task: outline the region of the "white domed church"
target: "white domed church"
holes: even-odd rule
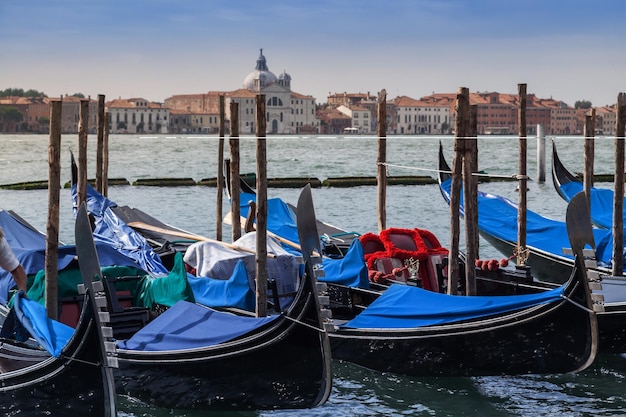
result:
[[[304,95],[291,90],[292,77],[284,71],[277,77],[269,68],[265,57],[261,48],[254,70],[244,78],[242,89],[226,92],[210,92],[203,94],[173,96],[165,100],[166,106],[180,112],[192,112],[190,119],[195,120],[206,120],[210,125],[202,128],[202,133],[216,133],[216,123],[219,112],[219,96],[224,94],[226,119],[230,121],[230,103],[235,102],[239,103],[239,135],[255,134],[256,130],[256,94],[264,94],[266,102],[266,126],[267,134],[306,134],[319,133],[320,123],[315,114],[316,106],[315,98],[310,95]],[[200,112],[207,117],[198,117]],[[196,127],[191,127],[194,132]]]

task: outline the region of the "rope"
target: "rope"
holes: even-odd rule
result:
[[[379,162],[378,164],[388,167],[392,167],[404,169],[421,171],[439,173],[445,173],[452,174],[452,172],[447,170],[432,169],[426,168],[413,167],[401,165]],[[475,172],[477,173],[472,173],[472,176],[480,177],[497,178],[502,178],[511,179],[509,178],[518,179],[528,179],[528,177],[520,174],[504,175],[498,175],[481,173]]]
[[[91,362],[79,359],[74,357],[70,357],[65,355],[61,355],[59,356],[69,361],[73,361],[89,365],[99,367],[103,366],[101,362]]]
[[[296,319],[286,315],[284,315],[284,318],[290,320],[295,323],[300,324],[304,326],[319,332],[320,333],[326,333],[328,332],[324,329],[318,328],[312,325],[308,324]]]
[[[587,307],[582,305],[579,303],[569,298],[564,295],[561,295],[562,298],[576,306],[585,311],[591,314],[595,314],[595,312]]]

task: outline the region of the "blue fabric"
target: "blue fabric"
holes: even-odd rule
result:
[[[3,209],[0,213],[0,225],[4,231],[6,239],[20,262],[23,266],[27,275],[34,275],[45,268],[46,237],[42,233],[35,231],[21,223]],[[137,266],[136,262],[108,246],[101,243],[95,243],[101,265]],[[66,268],[76,257],[76,245],[64,245],[58,247],[58,271]],[[0,302],[6,305],[9,290],[15,286],[12,276],[8,271],[0,269]]]
[[[231,277],[227,280],[221,280],[208,277],[200,277],[188,276],[187,279],[193,291],[196,302],[211,307],[234,307],[250,311],[255,311],[255,295],[250,287],[244,261],[239,259],[234,269]]]
[[[349,249],[343,258],[337,259],[323,258],[324,277],[319,277],[318,280],[322,282],[326,282],[367,289],[370,287],[368,276],[367,266],[364,260],[363,248],[359,240],[354,238]]]
[[[35,301],[29,300],[21,295],[15,298],[14,309],[16,317],[35,340],[53,356],[59,357],[63,349],[72,336],[75,330],[69,326],[59,322],[52,320],[47,317],[46,309]]]
[[[95,227],[93,233],[94,241],[102,243],[112,248],[136,262],[136,266],[150,274],[155,276],[168,274],[167,268],[162,263],[158,256],[143,237],[124,222],[110,209],[117,204],[105,197],[87,183],[87,207],[89,212],[93,215],[95,222]],[[72,188],[72,198],[76,206],[76,184]]]
[[[299,239],[295,214],[289,206],[280,198],[273,198],[267,200],[267,230],[282,238],[286,239],[296,244],[299,244]],[[246,217],[249,211],[249,201],[256,201],[256,194],[241,193],[241,206],[240,210],[241,216]],[[288,249],[294,249],[290,247],[285,247]]]
[[[480,231],[508,242],[517,243],[517,229],[518,205],[503,197],[478,191],[478,226]],[[573,258],[568,255],[564,255],[562,249],[571,247],[565,222],[546,218],[530,210],[527,210],[526,241],[528,247],[533,247],[558,256]],[[596,246],[596,255],[599,263],[606,266],[611,264],[613,239],[610,230],[600,229],[593,229]],[[441,189],[445,199],[449,202],[451,179],[441,183]],[[463,195],[461,191],[461,212],[463,212]]]
[[[179,350],[212,346],[227,342],[251,332],[281,316],[276,316],[261,318],[243,317],[206,308],[184,301],[180,301],[156,318],[128,340],[118,342],[118,348],[129,350],[152,351]]]
[[[613,206],[614,190],[591,187],[591,196],[590,200],[591,208],[591,217],[594,224],[600,227],[611,229],[613,224]],[[560,187],[567,201],[569,201],[579,192],[583,190],[583,182],[571,182]],[[624,217],[626,220],[626,211]]]
[[[364,260],[362,247],[356,238],[343,259],[323,259],[325,277],[320,277],[319,281],[329,282],[354,287],[369,288],[369,280],[367,274],[367,268]],[[299,244],[299,238],[295,215],[292,210],[285,202],[278,198],[268,199],[268,211],[267,230],[284,239]],[[249,210],[248,201],[256,201],[255,194],[241,193],[241,215],[246,217]],[[301,253],[289,245],[283,244],[284,250],[300,257]]]
[[[565,287],[561,286],[552,290],[535,294],[507,296],[458,296],[436,293],[412,286],[393,284],[376,300],[366,309],[356,317],[342,326],[343,328],[364,329],[404,329],[452,323],[514,311],[542,304],[555,302],[561,299]]]

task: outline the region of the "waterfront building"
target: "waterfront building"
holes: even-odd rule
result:
[[[343,105],[338,106],[336,110],[351,118],[351,125],[348,129],[348,132],[356,134],[369,134],[373,133],[371,119],[372,119],[370,110],[368,108],[353,104],[349,106]]]
[[[243,82],[243,88],[230,91],[214,91],[203,94],[176,95],[165,99],[165,106],[171,109],[182,110],[187,110],[198,115],[202,115],[202,129],[211,132],[211,123],[216,115],[219,122],[219,97],[224,95],[226,127],[228,130],[231,117],[230,112],[230,103],[238,103],[239,134],[254,134],[256,130],[256,94],[264,94],[266,102],[266,128],[268,134],[295,134],[318,133],[320,129],[320,121],[315,117],[316,103],[314,97],[292,91],[291,87],[292,77],[284,71],[278,77],[269,69],[266,59],[261,49],[254,70],[245,76]]]
[[[110,114],[110,121],[109,132],[113,134],[123,133],[134,134],[153,134],[168,133],[170,110],[160,103],[151,102],[142,98],[137,98],[123,99],[119,98],[111,101],[105,104],[105,108]]]
[[[405,96],[401,96],[394,99],[393,102],[396,108],[396,128],[394,133],[402,135],[421,134],[446,134],[450,132],[450,114],[451,110],[446,101],[433,100],[429,101],[418,100]]]
[[[608,136],[613,136],[616,134],[617,118],[617,114],[616,110],[615,105],[611,106],[607,106],[599,107],[595,108],[596,112],[595,121],[595,133],[599,135]],[[590,114],[591,110],[587,109],[585,112],[585,115]]]

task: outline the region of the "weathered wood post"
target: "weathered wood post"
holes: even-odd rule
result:
[[[518,108],[519,134],[519,156],[518,181],[519,192],[518,215],[518,234],[517,265],[524,266],[527,260],[526,249],[526,232],[527,210],[527,135],[526,119],[527,89],[527,84],[518,84],[519,107]]]
[[[589,209],[591,209],[591,187],[593,186],[594,164],[594,149],[595,127],[595,109],[591,109],[591,114],[585,115],[584,136],[584,160],[583,183],[583,188],[589,205]]]
[[[98,126],[97,133],[97,142],[96,165],[96,187],[95,187],[98,192],[103,193],[103,171],[104,135],[105,113],[105,96],[102,94],[98,94],[98,113],[97,122]]]
[[[266,138],[266,106],[264,94],[256,94],[256,134],[257,138],[256,151],[257,166],[256,185],[256,247],[257,251],[256,256],[256,313],[257,317],[263,317],[267,316],[267,284],[268,280],[267,261],[267,175]]]
[[[239,107],[237,102],[231,101],[230,106],[230,156],[231,160],[230,167],[230,185],[231,195],[232,241],[235,241],[241,237],[240,204],[240,176],[239,171],[240,167],[239,144],[239,128],[238,113]]]
[[[476,295],[476,270],[472,267],[478,257],[478,231],[477,227],[478,221],[477,198],[477,178],[473,175],[477,170],[477,106],[469,106],[469,91],[466,90],[469,115],[469,136],[464,140],[466,143],[463,159],[463,177],[465,225],[466,251],[466,256],[467,264],[465,269],[466,291],[466,295]]]
[[[79,117],[78,153],[78,167],[77,190],[77,200],[78,208],[84,202],[86,201],[87,185],[87,157],[88,135],[89,105],[89,100],[80,100]]]
[[[613,226],[612,230],[613,236],[613,259],[612,274],[616,276],[622,275],[623,267],[623,250],[624,246],[623,223],[624,187],[624,149],[626,118],[626,93],[619,93],[617,101],[617,116],[615,146],[615,166],[614,189],[613,216]]]
[[[546,159],[545,138],[545,134],[543,125],[539,124],[537,126],[537,181],[540,183],[544,183],[546,174]]]
[[[217,179],[216,210],[216,239],[221,242],[223,238],[222,228],[223,216],[223,195],[225,186],[224,171],[224,147],[225,125],[225,98],[222,93],[219,97],[219,111],[218,146]]]
[[[466,139],[469,135],[470,116],[469,99],[469,89],[464,87],[460,87],[457,92],[455,107],[456,115],[455,129],[454,150],[451,177],[450,207],[451,239],[449,255],[448,278],[448,287],[447,292],[452,295],[456,294],[458,289],[459,269],[459,247],[460,225],[460,193],[462,178],[463,156],[464,156],[467,142]]]
[[[50,133],[48,153],[49,170],[48,185],[48,210],[46,232],[45,281],[46,285],[46,307],[48,317],[57,321],[58,315],[58,257],[59,223],[60,179],[60,159],[61,137],[62,115],[62,100],[52,100],[50,103]]]
[[[386,117],[386,90],[382,89],[378,96],[378,150],[377,173],[378,195],[377,211],[378,213],[378,225],[379,231],[386,229],[386,185],[387,181],[386,172],[386,126],[387,122]]]
[[[108,196],[108,178],[109,156],[109,136],[110,116],[110,112],[105,112],[105,123],[104,127],[103,148],[102,174],[102,195]]]

